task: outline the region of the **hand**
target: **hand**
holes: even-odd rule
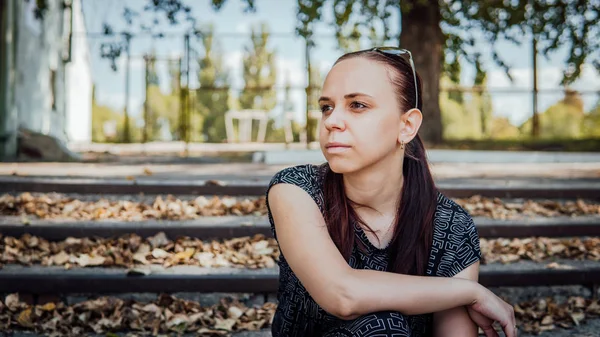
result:
[[[499,337],[498,333],[493,329],[493,322],[498,321],[502,327],[507,337],[516,337],[517,333],[517,328],[515,322],[514,310],[512,306],[495,295],[494,293],[482,286],[473,304],[467,306],[467,310],[472,320],[480,327],[481,327],[487,337]]]

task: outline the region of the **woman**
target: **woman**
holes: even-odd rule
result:
[[[273,336],[477,336],[477,325],[489,336],[498,336],[491,325],[497,320],[508,337],[517,336],[513,308],[477,283],[481,255],[477,230],[469,214],[454,202],[438,192],[427,164],[423,143],[417,134],[422,122],[421,82],[408,51],[396,48],[375,48],[344,55],[337,60],[326,78],[319,103],[322,111],[320,127],[320,145],[327,162],[322,165],[302,165],[284,169],[273,176],[267,192],[267,204],[272,231],[280,247],[280,265],[279,303],[272,325]]]

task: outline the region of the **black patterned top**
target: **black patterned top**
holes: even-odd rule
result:
[[[430,276],[451,277],[480,259],[481,255],[477,230],[470,215],[456,203],[442,194],[438,193],[438,202],[434,220],[433,240],[426,275]],[[303,336],[320,336],[343,323],[344,321],[326,312],[315,302],[288,265],[284,256],[281,254],[278,262],[280,270],[279,274],[278,305],[272,324],[272,337]],[[285,168],[274,175],[268,187],[267,194],[271,187],[279,183],[286,183],[299,186],[310,195],[323,214],[324,209],[323,186],[323,178],[327,168],[327,163],[320,165],[307,164]],[[380,249],[374,246],[367,237],[361,226],[355,223],[356,237],[368,248],[364,252],[355,245],[348,265],[356,269],[387,270],[388,249]],[[411,336],[419,337],[431,335],[432,325],[432,313],[418,316],[410,316]],[[277,237],[271,212],[267,199],[268,216],[273,236]]]

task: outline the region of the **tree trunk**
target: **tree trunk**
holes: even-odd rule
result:
[[[442,127],[439,100],[440,79],[442,68],[442,47],[443,37],[440,25],[441,18],[439,5],[437,1],[429,1],[425,4],[419,0],[410,0],[411,8],[408,12],[402,11],[402,29],[400,39],[400,47],[410,50],[414,59],[416,70],[419,74],[422,81],[422,90],[419,94],[423,101],[423,121],[419,133],[424,141],[430,144],[440,143],[442,139]]]

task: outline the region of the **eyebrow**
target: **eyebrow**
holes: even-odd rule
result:
[[[366,96],[372,98],[372,96],[364,93],[360,93],[356,92],[355,93],[351,93],[344,95],[345,100],[346,99],[353,98],[359,96]],[[318,101],[331,101],[331,99],[329,97],[321,96]]]

